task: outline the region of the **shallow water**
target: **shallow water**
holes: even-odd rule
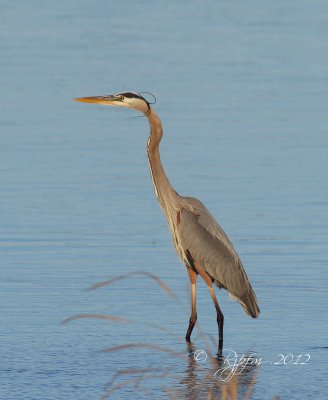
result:
[[[0,206],[1,212],[0,239],[2,266],[0,270],[1,328],[0,399],[97,399],[106,393],[106,384],[115,378],[114,385],[132,378],[130,374],[115,376],[121,371],[134,368],[167,368],[171,375],[156,371],[135,385],[135,381],[112,392],[112,398],[190,398],[219,397],[238,391],[238,398],[325,399],[328,391],[325,373],[327,362],[327,268],[328,210],[327,158],[328,7],[326,2],[253,2],[198,3],[158,1],[150,7],[149,2],[17,2],[2,1],[1,14],[1,72],[0,123],[1,129]],[[189,317],[188,277],[173,250],[165,221],[154,197],[145,155],[148,127],[144,118],[134,118],[135,112],[74,103],[72,97],[105,94],[126,90],[149,91],[157,95],[157,106],[166,133],[160,150],[167,173],[179,193],[200,198],[214,214],[237,248],[259,300],[262,315],[253,321],[222,290],[217,294],[225,316],[225,348],[241,354],[253,352],[266,363],[241,373],[225,386],[210,379],[218,367],[210,362],[215,350],[207,340],[216,339],[216,316],[205,284],[198,284],[198,321],[204,335],[195,330],[193,348],[188,350],[183,340]],[[155,282],[140,274],[94,291],[85,291],[91,284],[132,271],[150,271],[165,281],[179,297],[174,301]],[[83,313],[121,316],[138,321],[127,325],[93,318],[61,323],[65,318]],[[134,348],[105,353],[98,350],[130,343],[150,343],[178,353],[181,357],[153,348]],[[280,355],[311,355],[306,364],[279,365]],[[205,349],[209,356],[203,363],[193,359],[194,350]],[[174,335],[155,328],[151,323],[170,329]]]

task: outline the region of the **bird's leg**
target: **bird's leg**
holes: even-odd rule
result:
[[[191,269],[192,268],[187,268],[191,284],[191,307],[192,305],[191,313],[191,317],[190,317],[188,329],[186,335],[186,341],[190,343],[190,337],[193,329],[195,325],[197,319],[196,304],[196,288],[197,272]]]
[[[222,312],[220,308],[213,288],[213,280],[209,274],[203,270],[203,269],[199,263],[195,260],[193,260],[193,265],[195,269],[201,276],[202,277],[209,288],[217,313],[217,319],[219,335],[219,340],[218,353],[220,354],[222,353],[223,343],[223,331],[224,317]]]
[[[217,314],[217,319],[219,335],[219,346],[218,351],[220,355],[222,353],[223,343],[223,333],[224,317],[222,312],[219,306],[214,290],[212,286],[209,286],[209,289],[215,306]]]

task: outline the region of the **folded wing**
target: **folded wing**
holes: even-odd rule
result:
[[[179,241],[186,254],[190,253],[191,257],[198,262],[203,269],[210,275],[219,287],[224,287],[244,308],[247,314],[253,317],[257,317],[259,313],[256,296],[249,282],[241,261],[232,244],[223,230],[203,204],[199,200],[192,198],[185,198],[190,206],[189,209],[183,208],[180,212],[180,222],[178,225],[176,233]]]

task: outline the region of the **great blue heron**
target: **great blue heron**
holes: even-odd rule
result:
[[[181,196],[173,189],[165,173],[160,159],[159,146],[163,133],[161,121],[155,110],[142,95],[131,92],[126,92],[113,95],[86,97],[74,99],[81,102],[94,103],[112,106],[118,106],[137,110],[141,112],[147,117],[150,127],[150,134],[147,144],[147,152],[151,176],[156,196],[167,220],[172,236],[174,245],[178,254],[186,266],[191,284],[191,314],[185,340],[190,343],[190,337],[197,319],[196,306],[196,282],[198,274],[202,277],[209,288],[216,310],[219,335],[219,352],[222,352],[223,342],[223,329],[224,317],[217,300],[213,287],[213,282],[220,288],[226,289],[233,298],[239,302],[247,314],[254,318],[258,317],[260,312],[255,294],[248,279],[239,256],[225,233],[204,205],[196,198]]]

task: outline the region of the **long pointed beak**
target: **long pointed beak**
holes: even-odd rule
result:
[[[107,95],[109,96],[96,96],[86,97],[76,98],[73,100],[80,102],[92,103],[105,104],[111,104],[115,99],[116,98],[112,95]]]

